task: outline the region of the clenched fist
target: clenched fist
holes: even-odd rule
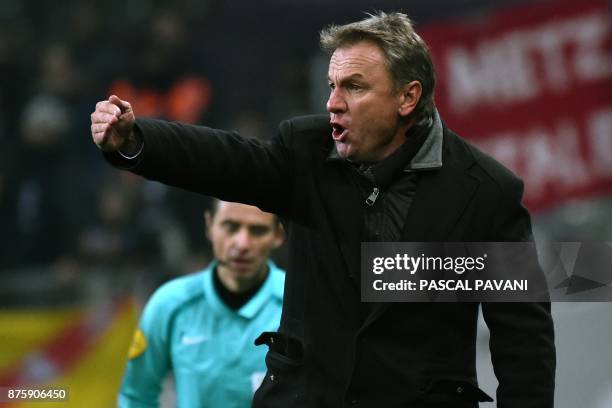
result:
[[[122,100],[113,94],[108,100],[101,101],[96,104],[96,109],[91,115],[91,130],[94,143],[102,150],[106,152],[112,152],[120,150],[126,154],[136,154],[140,148],[142,141],[138,140],[133,131],[135,120],[135,115],[129,102]]]

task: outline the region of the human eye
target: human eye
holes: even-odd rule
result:
[[[251,226],[250,231],[253,236],[262,236],[268,233],[270,229],[268,226],[262,225],[254,225],[256,226]]]
[[[231,234],[237,232],[240,226],[238,223],[231,221],[224,221],[222,224],[222,228],[227,232]]]
[[[364,87],[360,84],[355,82],[352,82],[347,85],[347,89],[355,91],[362,90],[363,88]]]

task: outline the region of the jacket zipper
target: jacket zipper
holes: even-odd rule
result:
[[[369,196],[368,197],[365,202],[369,207],[373,206],[379,194],[379,190],[380,191],[378,187],[373,187],[373,189]]]

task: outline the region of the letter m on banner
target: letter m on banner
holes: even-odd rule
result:
[[[610,4],[607,0],[560,0],[500,9],[485,16],[479,15],[472,20],[431,25],[421,30],[432,51],[438,79],[436,103],[447,125],[502,162],[525,180],[525,204],[534,211],[543,210],[573,199],[612,193],[612,46]]]

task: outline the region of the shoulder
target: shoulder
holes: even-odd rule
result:
[[[280,146],[283,150],[291,155],[294,162],[301,163],[311,163],[314,157],[318,159],[326,157],[332,147],[333,141],[331,137],[331,126],[329,120],[329,115],[321,114],[316,115],[300,116],[285,120],[280,123],[277,137],[273,139],[273,144]]]
[[[279,130],[282,137],[287,137],[302,141],[308,140],[312,142],[312,141],[316,140],[321,142],[325,142],[331,139],[330,135],[331,129],[329,115],[323,114],[300,116],[285,120],[279,124]]]
[[[327,132],[330,128],[330,122],[329,115],[325,114],[317,114],[313,115],[308,115],[295,117],[281,122],[281,127],[290,129],[293,132],[299,133],[306,132]]]
[[[173,279],[165,283],[156,290],[150,298],[145,307],[142,317],[153,316],[157,319],[164,317],[168,318],[173,315],[185,305],[193,301],[204,297],[204,281],[206,274],[211,273],[207,270],[203,270],[192,274]]]
[[[270,274],[268,279],[271,281],[271,291],[274,296],[282,301],[284,290],[285,275],[285,271],[281,269],[273,262],[269,260],[268,265],[270,269]]]
[[[480,181],[481,184],[487,185],[502,193],[522,193],[523,183],[519,177],[497,160],[457,134],[445,127],[445,131],[444,135],[448,145],[448,149],[456,155],[461,156],[470,163],[469,172]]]

